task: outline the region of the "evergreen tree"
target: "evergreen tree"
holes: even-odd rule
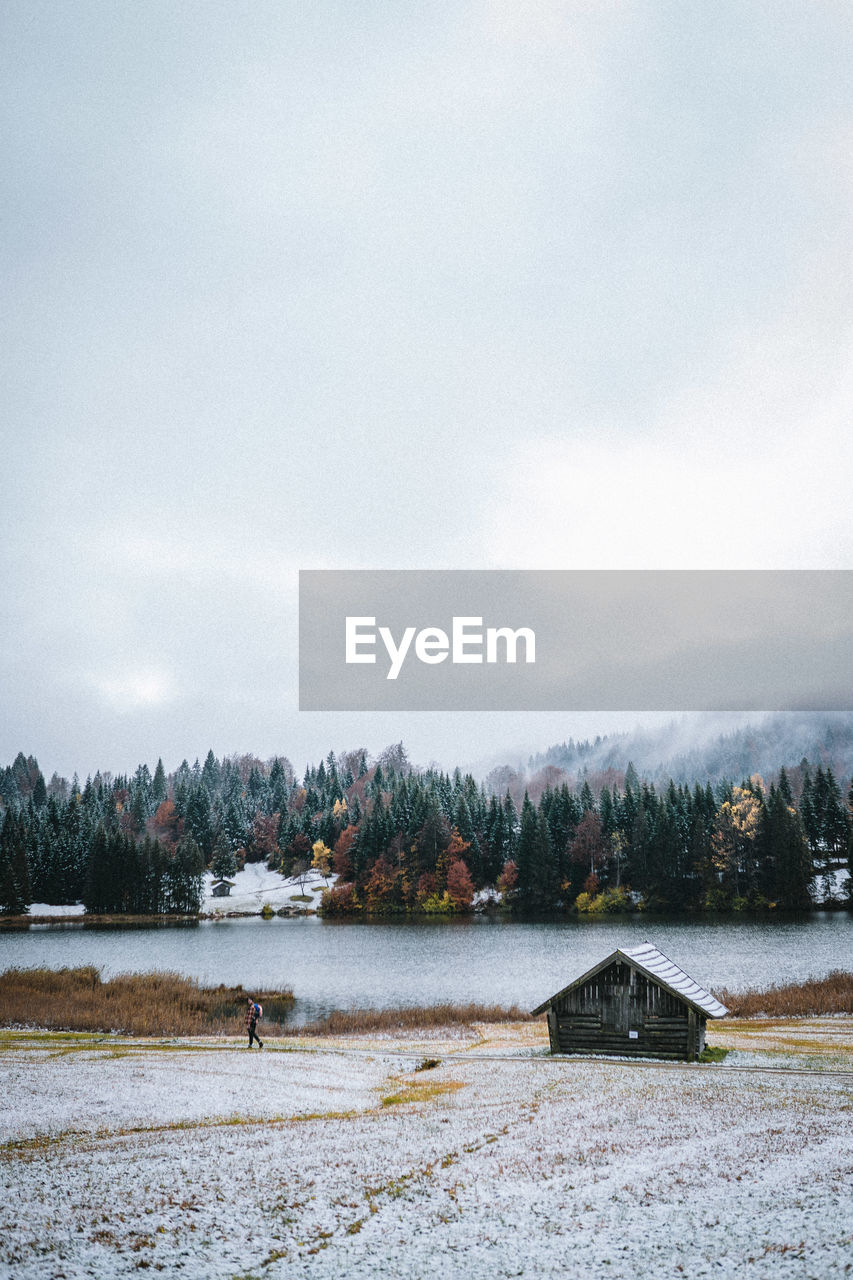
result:
[[[106,914],[114,909],[112,853],[105,827],[102,822],[96,829],[92,843],[83,900],[88,914]]]
[[[416,876],[435,873],[440,857],[450,842],[450,831],[448,822],[442,813],[435,796],[431,796],[428,801],[423,825],[417,837],[415,867]]]
[[[821,809],[822,840],[824,859],[824,900],[831,900],[835,895],[835,871],[842,866],[845,860],[850,836],[850,816],[844,804],[841,791],[832,769],[829,765],[824,772],[824,792]]]
[[[185,827],[187,832],[192,835],[199,846],[206,861],[211,856],[213,845],[213,833],[210,796],[204,783],[199,783],[190,793],[187,800],[185,814]]]
[[[169,898],[171,910],[183,914],[197,914],[201,907],[203,896],[204,857],[201,848],[191,835],[185,835],[179,842],[169,869]]]
[[[155,809],[167,797],[167,786],[164,767],[161,758],[158,758],[157,764],[152,781],[151,790],[151,794],[152,804]]]
[[[39,770],[33,791],[32,798],[32,804],[37,809],[43,808],[47,801],[47,790],[43,774]]]
[[[521,813],[517,856],[518,876],[518,902],[524,910],[537,910],[550,909],[555,905],[559,888],[548,826],[544,813],[537,811],[526,792]]]
[[[27,833],[22,813],[7,810],[0,829],[0,913],[17,915],[25,912],[31,900],[29,874],[27,863]]]
[[[454,825],[464,843],[468,845],[466,861],[474,879],[475,885],[483,885],[483,857],[480,842],[476,832],[467,800],[464,793],[459,795],[454,814]]]
[[[767,804],[763,813],[762,840],[766,847],[769,862],[773,869],[772,896],[780,907],[788,910],[805,911],[811,907],[810,885],[812,878],[812,861],[801,821],[793,806],[786,803],[782,788],[771,787]]]
[[[19,915],[25,912],[26,906],[15,877],[11,862],[4,852],[0,851],[0,914],[9,915]]]
[[[220,767],[212,749],[209,749],[201,773],[201,780],[204,786],[210,795],[214,795],[220,783]]]
[[[849,832],[848,839],[847,864],[848,874],[847,891],[850,902],[853,903],[853,784],[852,782],[847,797],[848,815],[848,828]]]
[[[143,832],[149,815],[147,798],[144,788],[140,785],[135,785],[131,791],[130,814],[135,832]]]
[[[217,837],[213,847],[211,869],[216,879],[226,879],[234,875],[237,870],[237,861],[230,843],[224,834],[220,833]]]
[[[496,797],[492,796],[490,801],[487,822],[487,843],[484,861],[484,878],[486,883],[495,886],[509,855],[507,835],[503,807],[499,805]]]

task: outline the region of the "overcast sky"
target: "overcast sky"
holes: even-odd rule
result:
[[[634,722],[636,716],[301,716],[296,709],[296,574],[302,568],[851,568],[853,225],[853,7],[844,2],[610,3],[605,0],[288,3],[284,0],[119,4],[108,0],[6,0],[0,9],[0,102],[2,106],[2,582],[0,763],[32,751],[46,770],[86,772],[237,750],[315,759],[328,750],[405,739],[415,760],[465,761]]]

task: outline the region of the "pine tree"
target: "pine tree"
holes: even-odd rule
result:
[[[780,908],[796,911],[805,911],[811,907],[810,885],[812,878],[812,862],[805,834],[799,817],[792,805],[787,804],[781,788],[771,787],[763,818],[762,836],[773,871],[772,897]]]
[[[157,764],[152,781],[151,790],[151,797],[154,809],[167,798],[167,786],[164,767],[161,758],[158,758]]]
[[[431,796],[428,800],[424,822],[416,841],[416,858],[415,863],[416,877],[426,873],[435,873],[441,855],[448,845],[450,840],[449,826],[440,809],[435,797]]]
[[[539,910],[552,909],[556,904],[558,889],[556,869],[547,822],[544,813],[535,809],[526,792],[522,808],[517,857],[518,875],[518,901],[524,910]]]
[[[135,785],[131,793],[130,814],[133,824],[133,829],[137,832],[143,832],[149,815],[147,798],[144,788],[140,785]]]
[[[47,790],[43,774],[39,770],[33,791],[32,798],[32,804],[37,809],[43,808],[47,801]]]
[[[29,871],[27,847],[28,843],[28,825],[23,811],[18,814],[16,835],[10,854],[12,869],[19,892],[26,907],[32,901],[31,884]],[[32,816],[32,809],[29,810],[30,816]]]
[[[824,901],[831,901],[835,896],[835,871],[844,863],[850,836],[850,816],[844,805],[841,791],[832,769],[829,765],[824,773],[824,793],[821,813],[822,839],[824,858]]]
[[[851,783],[847,800],[849,827],[847,858],[848,879],[847,886],[847,892],[849,901],[853,904],[853,783]]]
[[[88,914],[104,914],[112,910],[112,885],[111,860],[106,829],[102,822],[96,829],[90,851],[88,870],[83,899]]]
[[[179,842],[169,869],[169,898],[171,911],[183,914],[197,914],[200,909],[203,898],[203,886],[204,858],[200,847],[191,835],[185,835]]]
[[[26,831],[21,814],[8,809],[0,827],[0,914],[18,915],[25,912],[30,901],[29,877],[26,860]]]
[[[208,752],[201,773],[201,781],[211,796],[216,792],[220,781],[220,767],[211,747]]]
[[[224,834],[220,833],[217,837],[213,847],[211,870],[217,879],[226,879],[236,873],[237,869],[236,857],[230,843]]]
[[[17,884],[10,859],[0,850],[0,914],[9,915],[21,915],[25,910],[26,906]]]
[[[213,831],[211,817],[211,802],[207,787],[202,783],[192,788],[188,797],[185,812],[185,828],[193,837],[199,846],[206,861],[211,856],[213,845]]]

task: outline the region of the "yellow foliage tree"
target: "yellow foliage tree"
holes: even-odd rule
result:
[[[762,800],[751,790],[737,786],[733,788],[732,799],[724,802],[718,811],[712,837],[713,864],[720,875],[724,886],[738,899],[753,887],[756,862],[756,842],[760,829],[762,809]]]
[[[331,851],[322,840],[317,840],[312,846],[312,867],[316,870],[327,880],[330,867],[331,855]]]

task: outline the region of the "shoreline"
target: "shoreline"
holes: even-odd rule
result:
[[[84,909],[44,915],[0,915],[0,929],[24,930],[33,925],[40,927],[89,926],[117,928],[205,922],[229,919],[285,919],[313,917],[341,924],[351,923],[462,922],[485,916],[514,923],[562,922],[595,926],[602,923],[643,920],[653,924],[661,922],[685,924],[768,922],[784,923],[826,914],[853,914],[853,902],[833,902],[816,905],[808,912],[766,910],[669,914],[642,912],[600,915],[574,912],[555,912],[536,915],[524,915],[507,910],[485,908],[468,912],[446,913],[422,912],[363,912],[325,915],[318,907],[285,907],[251,910],[240,909],[229,911],[217,910],[195,913],[129,914],[119,913],[90,915]]]

